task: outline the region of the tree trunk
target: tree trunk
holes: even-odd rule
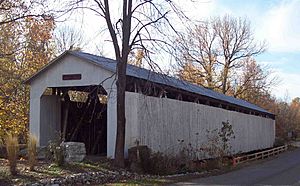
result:
[[[125,141],[125,127],[126,123],[125,112],[125,101],[126,79],[126,71],[129,53],[131,49],[129,44],[131,31],[132,6],[132,0],[123,0],[123,17],[122,22],[123,20],[122,29],[122,54],[120,57],[119,48],[115,48],[116,58],[118,63],[117,66],[117,131],[115,151],[115,165],[119,167],[124,167],[125,165],[124,159]]]
[[[224,66],[223,74],[222,81],[222,93],[225,94],[226,94],[227,90],[227,82],[229,69],[229,65],[226,63]]]
[[[117,134],[116,138],[115,155],[115,160],[114,162],[115,166],[119,167],[123,167],[125,166],[124,157],[125,137],[125,126],[126,122],[125,113],[125,99],[126,79],[126,74],[127,58],[122,58],[118,60],[117,69]]]
[[[213,68],[210,62],[209,65],[207,69],[207,78],[206,79],[207,83],[207,87],[210,89],[214,89],[213,78]]]

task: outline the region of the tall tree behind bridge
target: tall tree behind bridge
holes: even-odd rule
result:
[[[54,37],[55,41],[55,46],[56,52],[54,52],[58,55],[62,53],[67,50],[82,50],[86,44],[83,37],[82,32],[74,27],[68,26],[61,26],[63,27],[58,27],[55,31]]]
[[[137,49],[139,50],[131,51],[129,55],[129,59],[128,63],[139,67],[143,67],[143,60],[145,56],[145,54],[143,50],[141,49]]]
[[[212,23],[208,22],[204,22],[203,24],[197,26],[192,30],[188,33],[182,37],[177,39],[178,47],[176,51],[176,57],[179,68],[179,77],[190,82],[198,84],[210,89],[216,90],[220,88],[220,81],[217,73],[217,69],[219,72],[220,65],[217,60],[218,55],[219,57],[220,50],[217,44],[217,33],[213,30]]]
[[[201,81],[195,79],[194,82],[199,83],[203,86],[220,92],[224,94],[230,94],[234,81],[233,77],[235,73],[245,66],[244,60],[262,53],[265,49],[265,43],[260,44],[256,42],[250,27],[250,23],[246,19],[230,17],[231,16],[225,15],[227,16],[214,18],[210,19],[190,30],[185,37],[177,39],[178,47],[177,51],[179,71],[179,76],[183,79],[185,79],[185,70],[187,66],[192,66],[193,68],[198,70],[199,75],[195,77],[200,77]]]
[[[247,58],[240,62],[242,63],[242,68],[237,72],[233,75],[232,80],[231,86],[229,87],[228,94],[238,98],[243,99],[250,102],[263,107],[265,103],[264,97],[270,95],[270,89],[278,84],[278,80],[276,76],[273,75],[271,70],[266,66],[259,65],[253,58]]]
[[[277,132],[280,138],[281,137],[286,138],[288,135],[288,133],[298,134],[298,138],[300,134],[300,98],[296,97],[289,103],[286,101],[278,101],[275,114],[276,114],[276,125],[277,123],[279,129]]]

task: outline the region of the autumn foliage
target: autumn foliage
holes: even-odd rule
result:
[[[7,133],[11,133],[16,136],[19,136],[21,140],[26,138],[27,127],[29,122],[28,116],[29,110],[29,90],[22,82],[43,66],[50,60],[52,53],[52,48],[51,44],[52,32],[54,28],[54,20],[50,17],[39,18],[33,17],[28,17],[23,19],[0,25],[0,106],[0,140],[2,140]]]

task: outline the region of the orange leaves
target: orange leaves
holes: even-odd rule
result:
[[[1,25],[0,26],[0,97],[0,140],[7,133],[13,133],[13,134],[25,137],[29,120],[28,118],[29,114],[29,88],[25,86],[22,82],[48,62],[49,62],[53,51],[51,43],[52,33],[54,26],[54,21],[50,19],[45,20],[41,18],[37,18],[29,17],[22,21]]]
[[[182,68],[179,72],[179,77],[184,80],[195,84],[205,86],[206,84],[204,76],[202,74],[201,69],[197,67],[197,66],[191,63],[185,63]]]
[[[26,44],[22,54],[22,56],[25,60],[23,62],[23,69],[27,69],[23,73],[23,77],[27,78],[43,66],[48,62],[49,62],[51,57],[53,53],[53,49],[51,44],[52,40],[52,34],[54,27],[54,19],[47,19],[28,17],[25,22],[26,27],[25,32]]]
[[[54,20],[51,18],[45,20],[41,18],[40,19],[31,17],[26,18],[26,22],[27,26],[30,31],[28,34],[28,35],[32,41],[37,42],[43,42],[52,39],[52,32],[55,25]]]

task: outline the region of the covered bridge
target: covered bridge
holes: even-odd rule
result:
[[[198,146],[207,142],[207,132],[221,127],[223,122],[228,121],[233,127],[235,138],[231,140],[232,152],[244,152],[271,147],[275,139],[275,122],[273,114],[251,103],[232,97],[164,75],[128,64],[127,70],[126,103],[126,133],[125,152],[137,142],[142,145],[148,145],[152,150],[167,153],[178,153],[182,147],[189,145]],[[116,133],[116,64],[115,60],[86,53],[74,51],[66,51],[26,81],[30,86],[30,132],[36,135],[40,146],[47,145],[48,141],[57,139],[61,137],[66,141],[77,141],[84,142],[89,154],[104,154],[110,157],[114,157]]]

